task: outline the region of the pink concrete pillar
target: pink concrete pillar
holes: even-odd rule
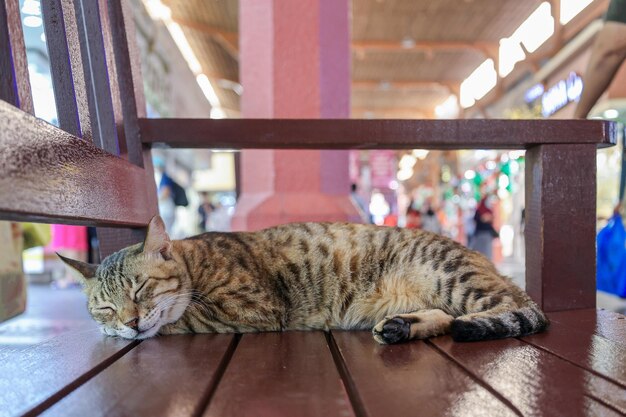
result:
[[[242,99],[242,116],[248,118],[348,118],[350,110],[350,67],[349,0],[240,0],[240,72],[244,91]],[[234,230],[253,230],[282,223],[297,221],[358,221],[359,217],[348,196],[350,188],[348,151],[334,151],[250,150],[242,152],[242,191],[233,223]]]

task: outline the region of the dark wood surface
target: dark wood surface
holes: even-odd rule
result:
[[[176,148],[233,148],[237,149],[260,148],[325,149],[411,149],[416,148],[439,149],[497,149],[512,148],[521,149],[540,144],[558,143],[608,145],[615,143],[616,134],[614,125],[609,122],[590,120],[363,120],[330,119],[322,120],[249,119],[140,119],[143,143],[162,142]]]
[[[538,407],[546,415],[562,415],[564,404],[568,404],[567,411],[569,416],[579,416],[594,415],[593,410],[626,412],[626,396],[623,388],[579,367],[574,366],[556,356],[536,347],[515,339],[480,342],[474,344],[454,343],[449,337],[433,338],[431,343],[477,378],[485,382],[502,396],[510,401],[522,415],[533,415]]]
[[[82,55],[79,40],[78,30],[73,0],[50,0],[41,3],[48,50],[53,87],[59,125],[64,130],[72,135],[92,141],[92,133]]]
[[[605,310],[585,309],[577,310],[562,312],[555,312],[550,314],[551,323],[558,323],[564,326],[571,327],[579,331],[583,331],[587,334],[595,334],[622,345],[626,347],[626,325],[624,321],[626,318],[624,315]]]
[[[0,197],[0,218],[4,219],[112,226],[146,226],[153,214],[154,210],[147,211],[145,194],[146,190],[144,170],[126,161],[101,150],[90,143],[75,137],[0,100]]]
[[[207,409],[203,416],[303,416],[354,416],[350,402],[343,386],[322,332],[292,332],[243,335],[241,340]]]
[[[19,0],[0,0],[0,75],[0,99],[4,100],[29,113],[33,114],[34,110],[29,79],[26,52],[21,21]]]
[[[223,371],[220,367],[225,357],[234,348],[232,335],[182,335],[144,341],[113,364],[47,410],[44,415],[64,417],[69,415],[84,416],[105,416],[109,415],[148,416],[198,415],[206,405],[207,397],[217,383]]]
[[[421,341],[393,346],[380,346],[373,342],[370,332],[333,332],[333,335],[364,411],[367,416],[411,416],[475,415],[473,411],[485,416],[513,416],[519,414],[502,399],[497,397],[492,391],[473,378],[430,346]]]
[[[613,340],[626,332],[626,318],[617,314],[589,309],[549,314],[554,324],[546,333],[525,338],[471,343],[455,343],[447,336],[392,346],[381,346],[374,342],[369,332],[298,332],[234,335],[188,335],[160,337],[136,343],[105,337],[86,316],[84,295],[77,291],[38,291],[32,291],[26,316],[0,325],[0,417],[43,414],[49,416],[89,415],[248,416],[430,416],[616,416],[626,414],[626,387],[623,382],[624,357],[620,354],[623,344]],[[29,327],[31,339],[23,339]],[[47,329],[44,338],[38,328]]]
[[[614,342],[606,338],[581,328],[576,328],[574,319],[567,326],[560,321],[552,323],[550,331],[545,333],[529,336],[522,340],[549,352],[567,361],[626,388],[626,348],[623,344]],[[623,328],[624,325],[618,326]]]
[[[97,113],[107,124],[108,129],[112,128],[109,123],[112,117],[116,131],[116,141],[102,141],[102,147],[108,151],[117,154],[136,165],[144,168],[144,185],[138,192],[145,193],[144,208],[152,216],[158,213],[157,193],[149,147],[142,145],[139,134],[138,117],[145,117],[145,103],[140,72],[140,59],[135,40],[134,26],[128,2],[109,2],[103,1],[93,2],[81,0],[83,11],[92,15],[91,20],[95,21],[98,14],[102,31],[102,42],[107,62],[93,62],[93,71],[110,81],[109,89],[106,85],[95,86],[97,97],[105,102],[105,107],[99,107]],[[100,256],[103,258],[124,247],[142,241],[145,236],[145,229],[123,229],[97,228],[97,234],[100,244]],[[101,45],[98,37],[96,48]],[[94,37],[101,35],[97,32]]]
[[[525,201],[526,291],[545,311],[555,311],[595,307],[595,274],[596,196],[596,146],[589,144],[574,145],[541,145],[530,148],[526,153],[525,172]]]
[[[74,6],[80,40],[81,54],[84,59],[85,73],[85,81],[89,103],[90,113],[94,144],[99,147],[115,155],[119,155],[118,134],[113,105],[113,95],[111,91],[111,80],[115,83],[116,77],[110,78],[105,47],[105,42],[103,34],[108,28],[103,27],[100,15],[100,5],[107,3],[102,1],[76,0]],[[109,19],[105,19],[106,24]]]

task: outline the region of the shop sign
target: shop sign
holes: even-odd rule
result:
[[[545,91],[545,88],[543,84],[539,83],[530,88],[525,94],[525,99],[526,103],[532,103],[543,95]]]
[[[396,179],[397,161],[396,152],[388,150],[372,150],[369,154],[369,163],[371,170],[371,187],[385,189],[389,188],[391,182]]]
[[[543,94],[541,98],[542,110],[542,115],[547,118],[571,102],[578,101],[582,92],[583,86],[582,78],[578,74],[571,72],[567,78],[567,79],[559,81],[556,85],[552,86],[548,91]]]

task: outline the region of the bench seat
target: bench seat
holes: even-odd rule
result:
[[[368,332],[298,332],[231,335],[189,335],[161,337],[139,342],[104,337],[86,315],[83,296],[77,292],[74,301],[40,290],[34,292],[31,302],[40,306],[35,312],[0,326],[0,416],[40,415],[51,416],[141,416],[404,416],[481,415],[492,416],[525,415],[548,416],[622,415],[626,413],[626,317],[603,310],[588,309],[549,313],[552,325],[546,333],[523,338],[471,343],[455,343],[447,336],[392,346],[378,346]],[[48,323],[48,336],[28,347],[6,337],[22,323],[34,323]],[[53,311],[68,307],[73,301],[83,313],[73,320],[56,319]]]

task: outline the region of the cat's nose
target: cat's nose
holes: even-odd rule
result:
[[[138,318],[134,318],[129,321],[125,323],[125,326],[129,327],[136,331],[138,330]]]

